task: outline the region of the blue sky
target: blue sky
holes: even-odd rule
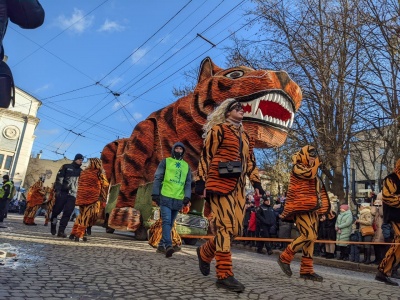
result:
[[[172,93],[173,88],[186,84],[183,72],[198,68],[202,59],[209,55],[218,66],[225,67],[226,57],[225,47],[232,44],[228,36],[233,32],[245,37],[253,34],[242,27],[249,19],[242,13],[253,4],[249,1],[227,0],[94,0],[86,1],[70,0],[66,1],[40,0],[46,12],[45,24],[36,30],[25,30],[10,22],[3,44],[17,86],[43,102],[38,114],[40,121],[35,133],[37,137],[33,147],[34,155],[42,150],[42,158],[56,160],[65,156],[71,159],[78,151],[86,157],[98,157],[104,146],[115,139],[130,136],[135,125],[146,118],[150,113],[168,105],[176,100]],[[197,36],[198,32],[218,46],[214,47]],[[121,94],[117,98],[112,94]]]

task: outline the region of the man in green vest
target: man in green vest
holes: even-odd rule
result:
[[[3,184],[0,190],[0,223],[2,223],[4,219],[5,211],[8,200],[11,199],[12,194],[11,194],[13,187],[13,185],[10,180],[8,175],[4,175],[3,178]]]
[[[191,184],[192,180],[191,175],[191,171],[187,163],[183,159],[185,148],[181,142],[178,142],[173,145],[172,150],[171,157],[166,158],[161,161],[155,173],[152,194],[152,198],[155,203],[160,206],[161,217],[162,221],[162,237],[157,249],[157,253],[165,253],[166,257],[171,257],[174,252],[172,245],[171,232],[175,220],[179,211],[183,206],[187,206],[189,204],[191,195]]]

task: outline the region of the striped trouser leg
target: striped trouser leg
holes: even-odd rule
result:
[[[400,245],[398,245],[392,244],[388,251],[387,252],[384,258],[378,267],[378,270],[382,272],[387,276],[391,276],[392,269],[400,262]],[[400,223],[391,222],[394,233],[394,243],[400,243]]]

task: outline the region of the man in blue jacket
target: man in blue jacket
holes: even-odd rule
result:
[[[160,206],[161,217],[162,221],[162,237],[157,249],[157,253],[165,253],[166,257],[171,257],[174,252],[172,245],[171,232],[175,220],[179,211],[184,206],[189,205],[191,194],[191,184],[192,180],[191,175],[191,171],[188,164],[183,159],[185,148],[181,142],[178,142],[173,145],[172,150],[171,157],[166,158],[161,161],[155,173],[152,194],[152,198],[155,203]]]

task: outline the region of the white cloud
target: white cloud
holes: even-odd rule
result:
[[[112,87],[119,83],[123,81],[123,78],[121,77],[115,77],[110,79],[106,82],[106,86],[111,88]]]
[[[35,94],[37,94],[41,92],[49,89],[51,85],[50,84],[46,84],[40,87],[35,90],[34,91]]]
[[[59,130],[57,129],[36,129],[35,132],[36,135],[44,135],[46,136],[50,135],[54,135],[59,134]]]
[[[132,55],[131,58],[133,64],[135,64],[139,62],[147,53],[147,49],[136,49]]]
[[[133,117],[136,119],[134,120],[140,121],[138,120],[142,119],[143,115],[141,113],[137,113],[137,112],[133,114]]]
[[[110,20],[106,19],[103,25],[98,30],[98,31],[103,32],[119,32],[124,30],[125,28],[125,27],[121,25],[114,21],[109,21]]]
[[[57,24],[60,28],[65,29],[70,28],[68,29],[77,33],[82,33],[88,29],[92,24],[94,19],[94,16],[88,16],[84,17],[84,13],[83,11],[76,8],[74,8],[74,12],[72,13],[71,17],[67,17],[63,15],[59,16],[56,20]]]

